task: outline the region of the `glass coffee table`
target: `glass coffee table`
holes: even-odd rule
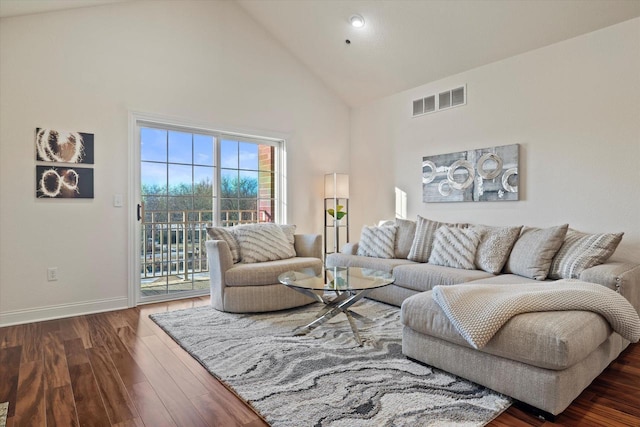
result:
[[[281,283],[322,303],[324,307],[318,312],[315,319],[305,326],[299,327],[294,330],[294,335],[305,335],[314,329],[340,313],[345,313],[354,335],[359,345],[363,343],[354,319],[367,322],[367,318],[349,309],[372,290],[390,285],[395,281],[391,273],[376,270],[354,267],[333,267],[324,269],[324,277],[315,274],[311,269],[296,271],[288,271],[282,274],[278,278]]]

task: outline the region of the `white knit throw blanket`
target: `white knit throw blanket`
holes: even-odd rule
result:
[[[444,311],[456,329],[470,345],[477,349],[484,347],[500,328],[511,318],[521,313],[568,310],[592,311],[601,315],[609,322],[613,330],[631,342],[637,342],[640,338],[640,319],[634,307],[623,297],[614,291],[598,284],[584,282],[573,279],[565,279],[551,283],[510,285],[468,284],[434,287],[432,294],[434,299]]]

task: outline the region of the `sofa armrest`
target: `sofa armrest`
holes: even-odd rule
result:
[[[205,243],[207,255],[210,279],[210,283],[211,305],[218,310],[224,311],[224,293],[226,285],[225,278],[226,271],[233,266],[233,259],[228,244],[222,240],[207,240]]]
[[[627,299],[636,309],[640,315],[640,264],[636,264],[620,262],[609,262],[586,269],[581,273],[579,279],[588,282],[601,284],[611,289],[615,290]]]
[[[294,245],[296,256],[301,257],[312,257],[322,259],[322,240],[320,234],[294,234]]]
[[[359,242],[356,242],[352,243],[347,243],[341,248],[340,253],[350,255],[357,255],[358,243]]]

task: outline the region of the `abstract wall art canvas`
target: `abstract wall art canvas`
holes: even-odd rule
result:
[[[422,169],[423,203],[436,202],[493,201],[514,201],[519,200],[518,186],[519,182],[518,172],[519,154],[519,144],[508,145],[423,157]]]
[[[94,135],[89,133],[75,132],[41,128],[37,128],[35,137],[36,157],[36,161],[63,163],[71,163],[94,164]]]
[[[94,170],[90,168],[71,167],[36,166],[36,197],[41,198],[94,198]]]

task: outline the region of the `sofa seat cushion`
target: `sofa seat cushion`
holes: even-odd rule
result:
[[[533,279],[521,276],[514,274],[500,274],[502,275],[493,276],[467,282],[469,284],[526,284],[524,283],[540,284],[540,281]],[[552,282],[550,279],[545,282]]]
[[[225,282],[226,286],[235,287],[272,285],[279,283],[278,276],[286,271],[310,268],[317,274],[322,274],[322,262],[320,259],[311,257],[295,257],[290,259],[270,261],[258,263],[241,263],[235,264],[225,272]]]
[[[377,258],[339,253],[335,253],[328,255],[325,262],[327,267],[336,267],[340,266],[347,267],[358,267],[379,270],[379,271],[390,272],[394,271],[397,266],[409,264],[416,264],[415,262],[404,259],[397,259],[393,258],[389,259]]]
[[[612,329],[603,317],[595,313],[584,311],[555,311],[519,314],[508,321],[489,342],[486,346],[478,351],[502,357],[545,369],[560,370],[568,368],[581,361],[600,346],[612,333]],[[472,348],[456,330],[438,304],[433,300],[431,291],[409,297],[403,302],[401,310],[401,321],[407,327],[417,332],[470,348]]]
[[[417,291],[427,291],[438,285],[451,285],[458,284],[484,278],[495,277],[491,274],[480,270],[467,270],[429,264],[419,263],[408,265],[398,265],[393,271],[396,285]]]

